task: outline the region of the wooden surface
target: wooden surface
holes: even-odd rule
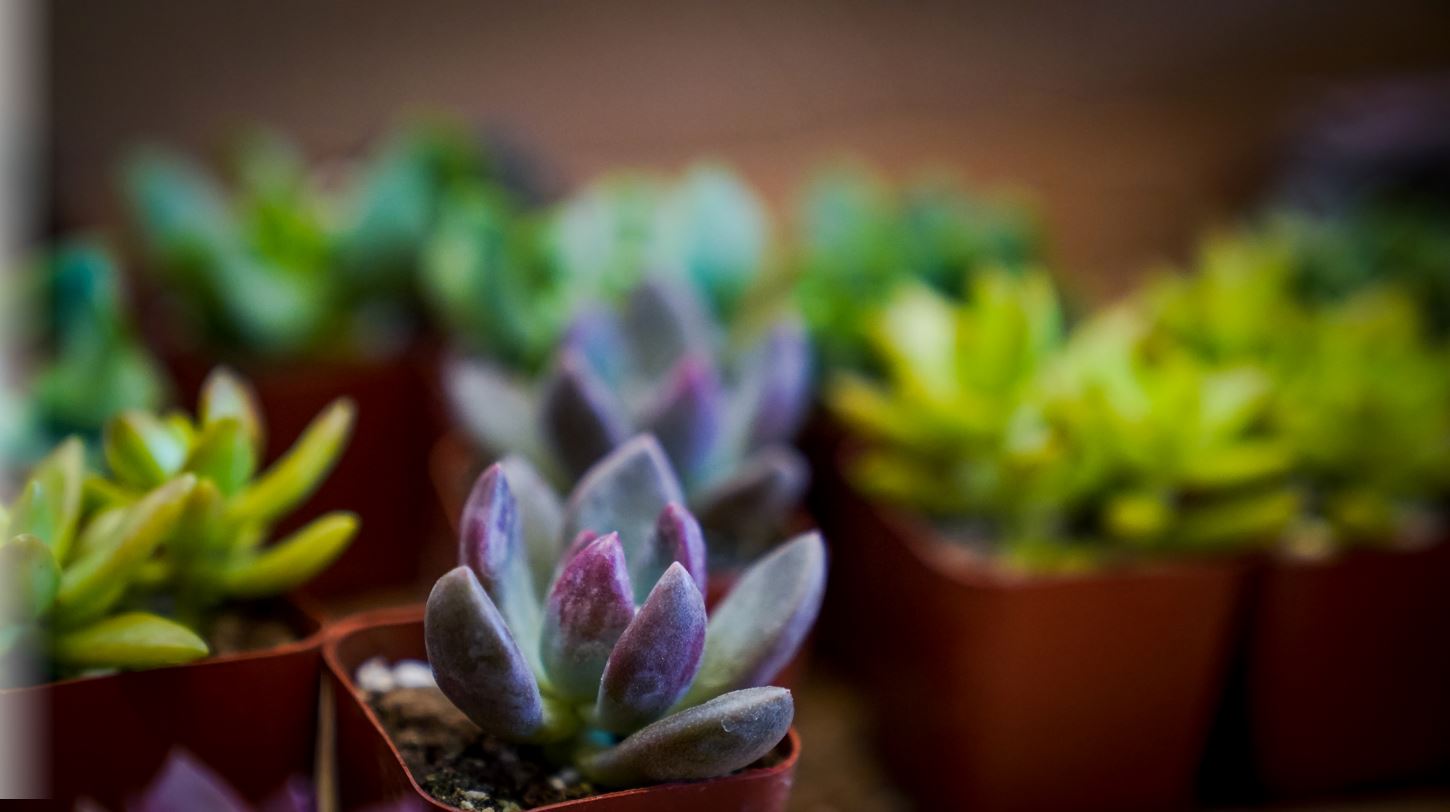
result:
[[[96,223],[112,209],[113,161],[126,144],[149,137],[200,148],[216,147],[239,126],[262,121],[296,134],[318,152],[346,150],[409,110],[444,109],[503,125],[536,146],[573,179],[620,162],[672,166],[702,154],[721,156],[743,168],[777,203],[786,199],[804,167],[840,150],[865,155],[897,175],[927,164],[954,166],[987,185],[1008,184],[1033,190],[1054,232],[1058,261],[1077,285],[1110,291],[1155,259],[1180,254],[1199,225],[1226,217],[1246,198],[1291,115],[1337,82],[1450,66],[1450,4],[1428,0],[1265,2],[977,3],[970,7],[920,3],[811,2],[532,4],[315,0],[306,3],[58,0],[51,4],[50,174],[58,224]]]

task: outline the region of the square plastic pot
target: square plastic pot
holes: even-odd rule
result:
[[[1278,559],[1267,561],[1256,585],[1242,669],[1236,676],[1236,701],[1243,704],[1228,711],[1246,720],[1247,739],[1234,742],[1234,750],[1251,754],[1253,772],[1261,789],[1278,796],[1314,795],[1367,785],[1450,776],[1450,544],[1443,542],[1414,550],[1364,550],[1321,561]]]
[[[303,588],[325,605],[369,591],[390,590],[415,599],[421,583],[418,548],[436,523],[437,513],[423,475],[438,423],[427,395],[428,352],[421,350],[378,361],[289,364],[246,363],[237,368],[256,388],[267,427],[267,461],[273,460],[291,445],[316,415],[337,397],[350,397],[357,406],[357,419],[346,450],[320,488],[278,531],[293,529],[329,510],[349,510],[362,517],[359,533],[339,559]],[[192,404],[213,362],[184,354],[171,359],[170,365],[185,403]],[[355,601],[342,605],[356,608]]]
[[[337,722],[336,757],[339,773],[339,805],[344,811],[386,805],[392,808],[456,810],[433,799],[414,780],[403,759],[352,679],[359,665],[377,655],[392,661],[403,659],[426,659],[421,606],[412,609],[384,610],[355,618],[337,626],[324,646],[324,657],[334,689]],[[708,781],[668,784],[614,792],[537,808],[541,810],[578,810],[582,812],[740,812],[781,812],[786,808],[801,742],[793,729],[782,746],[786,753],[778,764]]]
[[[86,797],[109,809],[119,809],[150,782],[174,747],[183,748],[217,773],[248,801],[261,804],[293,777],[313,778],[322,666],[317,636],[303,643],[261,653],[240,654],[187,665],[73,680],[30,688],[0,692],[0,719],[30,718],[47,741],[39,767],[47,770],[49,796],[57,808],[70,808]]]
[[[1196,773],[1224,676],[1246,568],[1238,563],[1198,563],[1118,571],[1074,577],[1010,579],[987,570],[925,526],[866,501],[843,482],[835,470],[823,471],[814,506],[833,544],[832,572],[820,634],[842,663],[864,677],[878,721],[880,752],[893,774],[925,809],[1164,809],[1190,806]]]

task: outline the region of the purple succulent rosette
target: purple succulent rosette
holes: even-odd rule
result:
[[[689,288],[651,279],[636,287],[620,312],[598,308],[580,313],[567,332],[546,375],[539,382],[523,382],[482,361],[455,361],[446,372],[446,383],[457,422],[484,451],[496,457],[512,453],[528,458],[549,482],[566,489],[610,451],[638,432],[652,433],[679,476],[686,503],[702,523],[725,561],[742,561],[774,541],[807,486],[808,468],[790,443],[808,407],[812,377],[809,344],[802,326],[790,319],[774,323],[754,346],[729,364],[722,360],[722,331]]]
[[[792,539],[746,568],[732,591],[708,615],[703,594],[707,563],[705,533],[681,500],[682,489],[658,440],[643,434],[623,443],[588,470],[565,502],[524,459],[514,455],[488,468],[476,481],[460,522],[460,565],[439,579],[428,598],[425,622],[427,652],[439,689],[485,732],[515,742],[548,744],[601,786],[622,786],[716,777],[744,767],[766,755],[786,735],[794,715],[790,691],[765,685],[792,659],[816,618],[825,586],[826,554],[822,538],[812,531]]]

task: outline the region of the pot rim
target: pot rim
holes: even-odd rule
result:
[[[457,812],[458,808],[441,803],[420,786],[371,706],[360,698],[352,674],[342,666],[337,650],[341,642],[350,635],[370,628],[421,623],[425,608],[422,604],[361,612],[333,623],[326,631],[321,642],[324,667],[346,688],[351,700],[359,704],[370,723],[387,744],[389,751],[417,795],[432,808]],[[602,793],[587,797],[531,808],[528,812],[546,812],[581,809],[594,802],[641,795],[670,787],[739,782],[792,772],[795,768],[801,751],[801,740],[793,725],[786,734],[787,750],[780,762],[769,767],[750,769],[731,775],[700,781],[666,783]]]

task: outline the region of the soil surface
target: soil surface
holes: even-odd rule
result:
[[[262,650],[294,642],[302,638],[287,616],[285,608],[273,603],[264,602],[255,604],[244,603],[228,606],[213,619],[207,629],[206,639],[213,655],[223,655]]]
[[[371,694],[368,699],[420,786],[440,802],[466,810],[511,812],[593,795],[597,791],[574,770],[551,765],[537,748],[518,746],[485,735],[435,688],[400,688],[381,694]]]

